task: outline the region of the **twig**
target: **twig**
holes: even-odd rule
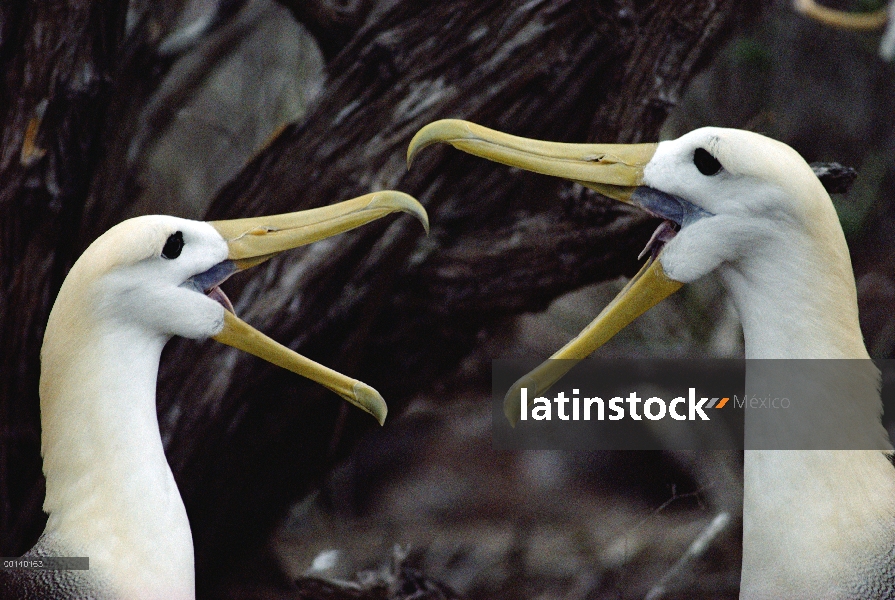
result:
[[[683,555],[649,592],[645,595],[645,600],[659,600],[665,596],[670,582],[677,578],[697,559],[702,556],[713,541],[727,527],[731,519],[729,512],[720,512],[691,544]]]

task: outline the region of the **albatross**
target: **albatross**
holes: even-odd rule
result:
[[[679,288],[713,271],[718,273],[741,319],[747,359],[860,359],[860,386],[851,391],[843,411],[874,443],[859,450],[746,450],[744,458],[743,552],[740,598],[751,600],[770,599],[881,600],[895,598],[895,470],[891,462],[891,445],[880,421],[879,375],[866,352],[859,326],[855,283],[845,238],[829,195],[804,159],[786,144],[748,131],[710,127],[695,130],[677,139],[650,144],[574,144],[537,141],[506,134],[453,118],[428,124],[415,135],[408,149],[408,163],[425,147],[442,141],[468,153],[511,166],[574,181],[612,199],[631,204],[664,219],[646,247],[647,263],[590,325],[551,358],[573,360],[547,361],[516,383],[507,395],[505,410],[511,421],[518,419],[518,389],[526,385],[533,397],[557,381],[575,362],[588,356],[633,320]],[[781,425],[764,420],[752,423],[753,428]]]
[[[0,598],[39,599],[189,600],[195,597],[193,544],[186,511],[165,455],[156,415],[156,382],[161,351],[172,335],[195,339],[212,338],[318,382],[383,423],[388,407],[374,388],[314,362],[267,337],[237,317],[219,285],[235,273],[261,263],[287,250],[338,234],[397,211],[413,214],[428,229],[426,210],[412,197],[399,192],[381,191],[326,207],[280,215],[203,223],[170,216],[142,216],[119,223],[93,242],[77,261],[63,283],[49,317],[41,353],[40,389],[43,469],[46,479],[45,511],[49,516],[44,533],[25,557],[88,557],[89,570],[49,571],[0,571]]]

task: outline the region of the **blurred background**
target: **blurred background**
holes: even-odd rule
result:
[[[392,186],[415,194],[428,206],[434,229],[428,240],[399,222],[351,239],[344,249],[308,250],[291,268],[281,262],[228,291],[242,317],[316,359],[361,376],[383,392],[392,409],[386,426],[378,430],[323,395],[295,405],[282,400],[315,392],[232,352],[178,341],[168,349],[160,379],[159,413],[169,458],[184,493],[197,541],[200,598],[461,598],[484,599],[734,598],[738,596],[742,458],[734,453],[498,451],[491,449],[490,359],[514,354],[545,358],[580,331],[618,293],[654,223],[577,188],[434,148],[406,173],[401,150],[418,127],[434,118],[463,117],[526,136],[573,141],[642,141],[673,138],[705,124],[754,130],[790,144],[810,162],[840,162],[860,174],[848,193],[833,196],[851,250],[865,340],[872,358],[895,358],[895,63],[885,60],[886,19],[862,31],[820,22],[782,0],[705,8],[698,3],[598,2],[579,15],[575,2],[482,3],[402,16],[398,0],[306,3],[212,0],[153,3],[133,0],[119,13],[117,65],[105,65],[111,82],[92,138],[63,117],[58,124],[93,157],[86,180],[66,187],[63,166],[71,149],[44,132],[30,139],[27,125],[61,114],[55,98],[21,90],[30,107],[17,122],[7,88],[4,178],[6,218],[51,212],[59,225],[74,220],[77,232],[57,247],[60,274],[97,230],[131,215],[163,213],[199,219],[291,210]],[[740,357],[744,351],[738,317],[716,277],[706,277],[642,316],[599,351],[605,357]],[[20,373],[4,389],[4,446],[0,479],[6,556],[25,551],[42,528],[33,346],[23,343],[25,359],[5,354],[4,373]],[[560,256],[554,280],[535,269],[479,268],[475,258],[501,251],[486,238],[509,239],[514,232],[529,237],[535,253]],[[830,0],[833,9],[880,15],[882,0]],[[9,82],[22,67],[15,57],[22,34],[0,44]],[[407,325],[427,330],[432,347],[410,342],[395,319],[416,312]],[[500,70],[520,72],[527,60],[536,75],[499,85]],[[49,189],[36,213],[33,194],[20,202],[10,190]],[[278,277],[321,292],[271,291]],[[653,65],[642,71],[675,84],[638,83],[637,60]],[[629,40],[600,48],[584,30]],[[679,562],[700,534],[708,546],[688,563]],[[651,100],[641,112],[619,108],[639,101],[633,91]],[[22,294],[5,295],[7,323]],[[60,279],[49,275],[40,297],[50,296]],[[27,13],[6,11],[7,23],[28,21]],[[507,299],[522,288],[534,290],[517,303]],[[323,277],[338,265],[352,274]],[[528,254],[507,252],[518,265]],[[285,172],[295,184],[275,184]],[[313,187],[322,197],[305,200]]]

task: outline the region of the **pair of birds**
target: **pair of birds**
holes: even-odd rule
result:
[[[155,410],[155,385],[161,349],[173,334],[196,339],[211,337],[317,381],[383,422],[387,411],[382,397],[370,387],[302,357],[238,320],[219,285],[234,273],[258,264],[286,250],[336,234],[397,211],[413,214],[428,228],[425,209],[407,194],[387,190],[319,209],[276,216],[204,223],[165,216],[138,217],[113,227],[90,246],[68,274],[51,313],[42,350],[41,413],[48,526],[28,556],[89,556],[90,571],[12,571],[0,588],[12,598],[194,599],[193,547],[185,510],[163,451]],[[651,259],[589,327],[554,356],[582,359],[645,311],[682,286],[716,270],[722,277],[743,322],[747,358],[824,358],[869,360],[859,328],[855,285],[845,239],[829,196],[807,163],[790,147],[754,133],[708,127],[660,144],[567,144],[526,140],[456,119],[431,123],[415,135],[408,151],[408,162],[425,146],[438,142],[502,163],[575,181],[609,197],[641,207],[665,220],[650,242]],[[877,375],[869,387],[851,398],[866,430],[881,441],[881,451],[745,451],[742,599],[895,599],[895,474],[881,422]],[[546,370],[532,372],[530,384],[545,389],[563,374]]]

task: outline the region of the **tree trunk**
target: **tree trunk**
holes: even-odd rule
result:
[[[327,2],[305,3],[292,12],[307,20],[331,56],[324,93],[303,123],[288,126],[214,199],[208,219],[269,214],[325,205],[378,189],[399,189],[418,197],[428,208],[433,229],[427,238],[414,220],[399,216],[286,255],[227,285],[240,315],[254,326],[312,358],[375,386],[395,413],[418,393],[436,392],[448,401],[462,361],[487,383],[483,341],[506,330],[513,315],[541,309],[563,292],[634,271],[636,256],[655,225],[649,219],[571,184],[489,163],[446,148],[427,148],[408,172],[404,159],[409,138],[423,125],[438,118],[464,118],[514,134],[560,141],[634,142],[652,140],[692,74],[721,44],[723,31],[757,9],[758,0],[744,3],[732,0],[575,2],[571,0],[406,2],[380,0],[363,21],[351,10],[335,11]],[[3,345],[0,418],[5,426],[0,444],[0,553],[24,552],[41,529],[37,396],[38,350],[51,301],[78,250],[111,224],[129,199],[127,170],[113,168],[134,132],[135,109],[145,110],[149,93],[114,98],[128,108],[104,112],[124,71],[110,63],[123,36],[124,2],[70,2],[34,3],[19,13],[3,8],[1,59],[7,72],[0,188],[0,341]],[[199,592],[208,596],[237,564],[241,573],[263,562],[265,541],[281,517],[374,422],[321,388],[222,345],[176,340],[165,352],[159,379],[159,418],[169,457],[189,511],[195,541]],[[58,4],[81,12],[51,18],[56,39],[84,40],[64,48],[73,55],[67,74],[88,73],[91,81],[52,81],[55,59],[25,42],[46,18],[36,14]],[[39,127],[35,151],[20,152],[42,98],[50,100]],[[110,151],[101,163],[98,139],[124,129]],[[37,64],[41,77],[24,77]],[[79,219],[86,203],[92,217]]]
[[[0,122],[3,128],[0,149],[0,348],[0,496],[0,553],[8,556],[34,541],[42,529],[43,482],[41,476],[38,396],[39,352],[45,325],[54,297],[76,255],[75,242],[82,224],[82,207],[99,158],[104,112],[110,101],[116,54],[122,39],[127,1],[49,0],[45,2],[11,2],[0,7],[0,69],[5,76],[0,98]]]

